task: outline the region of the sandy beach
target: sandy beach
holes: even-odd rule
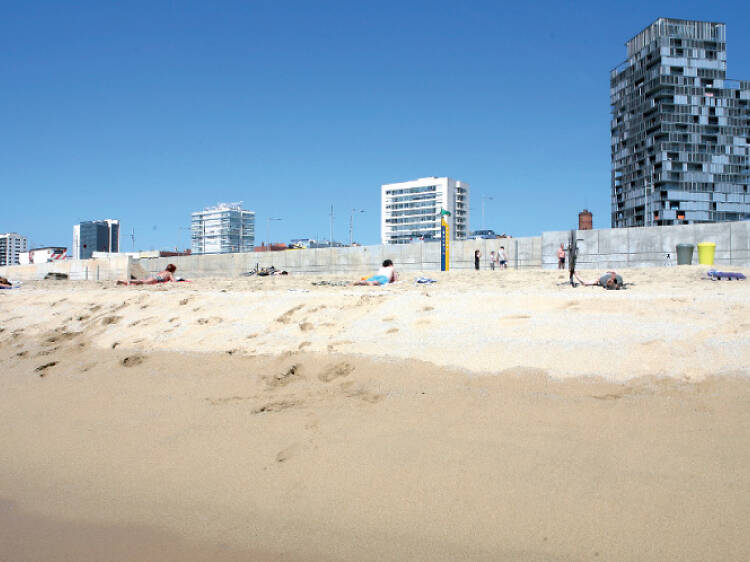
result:
[[[706,267],[623,270],[629,288],[623,292],[567,285],[567,271],[425,272],[439,283],[416,286],[413,273],[387,288],[340,286],[341,278],[302,276],[206,280],[152,287],[114,287],[112,283],[52,281],[27,283],[0,296],[0,548],[12,560],[740,560],[750,559],[750,446],[750,282],[701,280]]]

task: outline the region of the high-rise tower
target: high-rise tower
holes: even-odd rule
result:
[[[611,133],[611,221],[612,227],[644,226],[739,220],[750,214],[750,82],[726,80],[726,24],[660,18],[626,43],[628,59],[610,72],[610,95],[612,110]]]

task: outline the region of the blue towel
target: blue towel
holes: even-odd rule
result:
[[[419,277],[414,281],[417,283],[422,284],[426,284],[437,283],[437,281],[433,279],[425,277]]]
[[[743,274],[738,272],[722,272],[714,270],[710,270],[706,273],[711,279],[716,280],[724,279],[733,280],[745,280],[747,277]]]

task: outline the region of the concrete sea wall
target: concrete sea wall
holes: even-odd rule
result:
[[[67,275],[70,280],[96,280],[110,281],[127,279],[132,274],[137,277],[141,277],[147,274],[138,263],[128,256],[113,254],[106,257],[82,260],[60,260],[46,263],[0,267],[0,275],[11,280],[36,280],[43,279],[49,273],[59,273]]]
[[[272,266],[292,272],[349,274],[354,278],[373,273],[385,258],[393,260],[399,271],[438,271],[440,267],[440,245],[436,242],[401,245],[328,248],[260,253],[190,256],[139,260],[148,272],[159,272],[169,263],[177,265],[179,273],[186,277],[237,276],[255,268]],[[720,266],[731,265],[750,266],[750,221],[739,222],[637,228],[576,231],[579,269],[612,269],[630,267],[664,266],[669,253],[673,265],[677,264],[676,245],[681,243],[694,244],[693,263],[698,263],[697,243],[712,242],[716,243],[715,265]],[[540,267],[550,269],[557,267],[557,250],[561,242],[568,246],[571,231],[549,231],[538,237],[456,241],[451,243],[451,270],[472,269],[474,265],[474,250],[482,252],[481,268],[489,268],[489,254],[504,245],[508,260],[508,268]]]
[[[273,266],[293,273],[346,274],[356,278],[374,273],[385,259],[392,259],[398,271],[440,271],[440,242],[421,242],[404,245],[382,245],[335,248],[322,248],[259,253],[200,255],[140,260],[140,264],[150,272],[159,272],[169,263],[176,264],[179,274],[188,278],[236,276],[259,267]],[[541,263],[541,236],[530,238],[459,241],[452,242],[450,248],[450,269],[472,269],[474,265],[474,250],[479,249],[482,254],[482,267],[487,268],[489,252],[504,246],[509,259],[509,266],[523,268],[539,267]]]
[[[716,247],[714,264],[718,266],[733,265],[750,266],[750,221],[734,222],[669,226],[576,231],[578,250],[577,267],[581,269],[611,269],[631,267],[665,266],[667,253],[673,265],[677,265],[676,244],[689,244],[694,246],[692,264],[698,264],[698,244],[702,242],[714,242]],[[569,244],[570,230],[542,233],[542,268],[557,268],[557,253],[560,243]]]
[[[440,244],[436,242],[422,242],[404,245],[327,248],[273,252],[201,255],[136,260],[126,255],[114,255],[88,260],[71,260],[22,266],[0,267],[0,275],[15,280],[42,279],[49,272],[66,273],[72,280],[109,280],[126,279],[131,273],[139,278],[162,270],[170,262],[178,266],[178,274],[187,278],[216,277],[235,277],[259,267],[273,266],[293,273],[344,274],[355,279],[375,272],[384,259],[392,259],[401,272],[426,271],[440,271]],[[738,222],[656,227],[576,231],[578,250],[578,268],[603,270],[630,267],[664,266],[669,253],[673,265],[677,264],[676,245],[681,243],[694,244],[693,263],[698,263],[697,243],[712,242],[716,244],[715,265],[720,266],[750,266],[750,221]],[[451,242],[451,270],[474,268],[474,250],[481,250],[481,269],[489,268],[489,254],[504,245],[510,268],[557,268],[557,250],[561,243],[568,245],[571,231],[548,231],[537,237],[458,241]]]

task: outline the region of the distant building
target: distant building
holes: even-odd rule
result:
[[[106,219],[97,221],[85,221],[73,227],[73,259],[91,259],[93,252],[98,252],[117,253],[119,250],[119,229],[120,225],[119,220]]]
[[[579,213],[579,223],[578,230],[589,230],[593,229],[593,216],[591,212],[586,209]]]
[[[0,266],[18,265],[20,262],[20,254],[28,251],[28,238],[17,233],[0,234]]]
[[[202,211],[192,213],[191,233],[192,247],[192,254],[207,254],[253,252],[255,241],[255,212],[242,209],[240,203],[220,203],[215,206],[206,208]]]
[[[446,177],[428,177],[400,183],[385,184],[381,186],[381,240],[383,244],[405,244],[416,238],[441,238],[441,209],[451,213],[446,218],[451,230],[451,239],[465,239],[468,233],[469,215],[469,184]]]
[[[34,248],[25,253],[21,253],[20,260],[21,264],[34,264],[45,263],[67,259],[67,248],[63,247],[44,247],[42,248]]]
[[[750,81],[727,80],[727,62],[726,25],[722,23],[659,18],[626,43],[628,59],[610,72],[611,134],[611,226],[618,227],[664,225],[741,220],[750,210]]]

